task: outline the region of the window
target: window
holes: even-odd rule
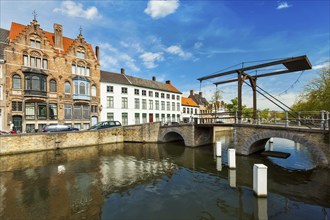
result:
[[[186,113],[186,109],[187,108],[183,107],[183,113]]]
[[[107,108],[114,108],[114,97],[112,96],[107,96]]]
[[[48,63],[47,59],[43,59],[43,69],[48,69]]]
[[[71,94],[71,86],[69,82],[65,82],[64,86],[65,94]]]
[[[144,113],[142,115],[142,123],[147,123],[147,115],[148,114]]]
[[[161,93],[161,98],[165,98],[165,94],[163,93]]]
[[[57,118],[57,104],[54,104],[50,103],[49,105],[48,103],[48,107],[49,119],[52,120],[56,120]]]
[[[97,113],[98,111],[97,105],[91,105],[91,112],[93,113]]]
[[[155,110],[159,110],[159,101],[157,99],[155,102]]]
[[[96,95],[96,86],[93,85],[91,88],[91,96],[95,97]]]
[[[172,111],[175,111],[175,104],[176,103],[172,102]]]
[[[107,92],[113,92],[113,86],[107,86]]]
[[[172,95],[172,99],[175,99],[175,95]]]
[[[50,82],[50,92],[57,92],[57,88],[56,81],[54,80],[50,80],[49,84]]]
[[[151,91],[149,91],[149,97],[153,97],[153,92]]]
[[[146,96],[146,90],[142,90],[142,95],[145,96]]]
[[[107,120],[110,121],[114,121],[114,113],[110,112],[108,112],[107,115]]]
[[[127,88],[126,87],[122,87],[121,90],[122,90],[122,94],[127,94]]]
[[[38,109],[38,119],[46,119],[47,117],[47,108],[46,103],[38,103],[37,107]]]
[[[153,110],[153,100],[149,100],[149,110]]]
[[[166,120],[167,122],[171,121],[171,117],[170,116],[172,115],[168,114],[167,115]]]
[[[128,107],[128,98],[126,97],[122,97],[122,109],[127,109]]]
[[[89,64],[82,63],[84,62],[79,62],[78,64],[74,63],[72,63],[72,74],[80,75],[85,76],[90,76],[90,69],[88,65]]]
[[[160,121],[159,116],[159,114],[155,114],[155,121],[158,122]]]
[[[140,114],[139,113],[135,113],[135,124],[140,124]]]
[[[13,101],[12,104],[12,111],[17,111],[21,112],[22,110],[22,102],[17,101]]]
[[[24,66],[28,66],[28,55],[23,55],[23,64]]]
[[[165,101],[161,101],[161,110],[165,110]]]
[[[87,95],[87,97],[90,93],[90,86],[89,82],[85,81],[78,80],[74,80],[74,88],[73,93],[76,95]]]
[[[35,118],[35,103],[26,103],[25,106],[25,116],[27,120],[34,120]]]
[[[65,112],[65,119],[72,119],[72,105],[65,105],[64,114]]]
[[[30,45],[31,47],[40,49],[40,41],[39,40],[31,39],[30,40]]]
[[[197,107],[195,110],[195,114],[199,114],[197,112]]]
[[[77,51],[76,56],[77,57],[83,59],[85,58],[85,53],[80,51]]]
[[[21,89],[21,77],[19,75],[15,74],[14,76],[13,74],[13,83],[12,88],[15,89]]]
[[[159,98],[159,92],[155,92],[155,97],[158,98]]]
[[[41,59],[40,58],[36,58],[36,66],[37,68],[41,68]]]
[[[137,98],[135,98],[135,109],[140,109],[140,100]]]
[[[170,99],[170,94],[166,94],[166,98],[169,99]]]
[[[84,84],[84,82],[80,82],[79,89],[79,94],[86,94],[85,82]]]
[[[170,102],[168,102],[167,101],[166,106],[167,111],[170,111]]]
[[[142,99],[142,109],[147,109],[147,103],[146,99]]]
[[[180,96],[178,94],[177,96],[177,100],[180,100]]]
[[[135,95],[139,95],[139,89],[134,89],[134,93]]]
[[[164,122],[165,122],[165,114],[161,114],[161,121]]]
[[[128,123],[128,113],[122,113],[122,123],[123,125],[127,125]]]
[[[73,108],[73,119],[78,120],[82,118],[82,114],[81,107],[80,105],[74,105]]]
[[[177,103],[177,111],[180,111],[180,103]]]

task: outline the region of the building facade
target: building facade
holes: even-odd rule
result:
[[[199,109],[199,105],[194,101],[190,98],[182,97],[181,106],[182,104],[182,115],[181,113],[182,118],[182,122],[187,123],[198,123],[199,115],[200,111]]]
[[[180,121],[181,101],[182,93],[178,90],[168,81],[165,83],[158,82],[154,76],[151,81],[131,76],[125,74],[125,70],[121,68],[121,73],[117,73],[101,71],[101,84],[100,88],[102,109],[101,114],[101,121],[112,120],[119,121],[124,125],[129,125],[160,121],[164,123]]]
[[[4,53],[6,62],[4,65],[5,79],[4,93],[5,101],[4,113],[2,118],[4,122],[4,130],[9,130],[13,129],[22,132],[32,132],[40,130],[47,124],[67,124],[82,129],[86,129],[98,121],[100,96],[99,92],[100,84],[100,67],[98,59],[98,46],[95,55],[91,45],[87,43],[80,32],[76,39],[71,39],[63,36],[63,27],[59,24],[54,24],[54,32],[52,33],[43,30],[35,18],[29,25],[24,25],[12,22],[6,42]]]

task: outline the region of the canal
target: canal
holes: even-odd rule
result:
[[[0,157],[0,219],[146,219],[284,219],[330,219],[330,173],[328,169],[314,168],[313,157],[306,146],[299,145],[287,140],[275,138],[273,144],[267,145],[269,149],[284,151],[291,154],[288,159],[274,158],[258,155],[236,157],[236,169],[228,169],[227,149],[234,146],[233,132],[222,132],[217,134],[217,140],[222,142],[223,152],[221,158],[214,157],[214,145],[195,148],[186,148],[180,143],[158,144],[125,143],[25,154]],[[257,198],[253,193],[253,166],[256,162],[264,164],[268,167],[268,198]]]

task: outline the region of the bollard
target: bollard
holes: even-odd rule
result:
[[[236,188],[236,169],[229,169],[228,172],[229,183],[230,187],[235,188]]]
[[[221,141],[217,141],[216,144],[216,155],[217,157],[221,157],[222,155],[222,145]]]
[[[221,157],[217,157],[216,160],[216,167],[217,171],[222,171],[222,158]]]
[[[229,168],[231,169],[235,169],[236,167],[236,160],[235,149],[228,149],[228,160]]]
[[[263,164],[254,164],[253,171],[253,190],[255,194],[259,197],[266,197],[267,195],[267,166],[266,166]]]
[[[269,151],[273,151],[273,142],[269,142]]]

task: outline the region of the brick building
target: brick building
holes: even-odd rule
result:
[[[74,40],[63,36],[63,27],[59,24],[54,24],[54,33],[48,32],[42,29],[35,18],[30,24],[24,25],[12,22],[8,37],[5,42],[4,53],[3,77],[5,77],[3,84],[3,100],[5,100],[4,108],[2,113],[3,129],[8,131],[12,127],[17,130],[23,132],[31,132],[37,129],[40,130],[47,124],[67,124],[81,129],[85,129],[98,121],[100,96],[99,92],[100,80],[100,66],[98,56],[100,50],[96,47],[95,55],[91,45],[86,42],[81,33]]]

